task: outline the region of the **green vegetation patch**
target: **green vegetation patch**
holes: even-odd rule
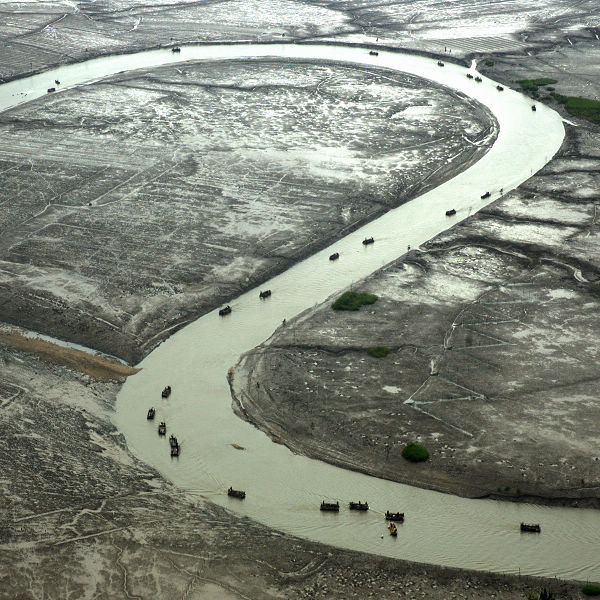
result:
[[[426,448],[420,445],[414,443],[410,443],[405,446],[402,451],[402,456],[407,460],[414,462],[419,462],[426,461],[429,457],[429,453]]]
[[[486,60],[485,62],[485,66],[490,67],[492,67],[494,65],[494,61],[490,60]]]
[[[367,348],[366,350],[369,355],[376,358],[382,358],[388,355],[390,349],[386,346],[375,346]]]
[[[595,123],[600,123],[600,101],[581,97],[566,96],[556,93],[552,93],[552,95],[559,103],[563,104],[569,113],[575,116],[583,118]]]
[[[544,86],[551,85],[557,83],[557,80],[549,78],[540,78],[536,79],[526,79],[517,81],[520,85],[523,90],[537,92],[539,87]]]
[[[367,293],[360,293],[352,291],[346,291],[331,305],[334,310],[349,310],[354,311],[359,310],[362,305],[369,305],[375,303],[378,298],[376,295]]]
[[[590,596],[600,596],[600,585],[592,584],[587,584],[583,586],[582,586],[581,590],[583,594]]]

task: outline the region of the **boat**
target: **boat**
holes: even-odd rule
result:
[[[389,526],[390,535],[394,537],[398,536],[397,535],[397,528],[394,522],[391,522]]]
[[[449,209],[451,210],[447,210],[445,213],[446,216],[452,216],[456,214],[456,210],[454,209]]]
[[[378,52],[376,51],[370,51],[369,54],[373,56],[378,56]]]
[[[490,197],[491,195],[491,193],[489,192],[484,193],[481,197],[481,199],[486,199]]]
[[[482,82],[482,78],[478,76],[476,76],[475,79],[475,81],[479,83]]]
[[[245,491],[238,490],[234,490],[231,486],[227,492],[228,496],[237,498],[242,499],[243,499],[247,496],[246,495]]]
[[[178,53],[182,50],[178,47],[173,47],[172,50],[173,53]]]
[[[49,88],[48,88],[47,92],[50,93],[57,91],[55,87],[51,87]]]
[[[271,296],[272,291],[269,289],[268,290],[260,291],[259,296],[260,299],[263,299],[268,297]]]
[[[169,441],[171,448],[175,448],[179,446],[177,439],[174,435],[171,435],[169,439]]]
[[[467,73],[466,76],[469,79],[473,79],[473,75],[469,73]]]
[[[166,423],[161,421],[158,427],[158,434],[162,436],[166,435]]]
[[[500,85],[497,85],[496,88],[498,91],[503,91],[504,89],[504,87]]]
[[[531,108],[531,110],[535,112],[537,109],[536,110],[536,105],[532,105]]]
[[[60,85],[60,81],[56,79],[55,82],[56,85]]]
[[[321,511],[338,512],[339,512],[339,502],[331,503],[323,501],[321,502],[320,509]]]
[[[365,238],[362,242],[363,245],[366,245],[373,244],[375,240],[373,239],[375,238],[371,237],[369,238]]]
[[[541,528],[539,524],[528,524],[521,522],[520,525],[520,531],[523,532],[534,532],[539,533],[541,532]]]
[[[337,260],[339,257],[340,256],[338,252],[335,252],[329,256],[329,260],[332,261]]]
[[[171,392],[171,386],[166,386],[163,390],[161,394],[162,398],[167,398],[170,396]]]
[[[386,511],[385,515],[385,519],[390,521],[394,521],[403,522],[404,520],[404,513]]]
[[[154,408],[150,408],[147,413],[147,419],[149,420],[153,420],[155,416],[155,412],[156,412]]]
[[[229,314],[232,312],[232,308],[228,305],[218,311],[220,316],[224,316]]]
[[[369,510],[369,507],[368,502],[364,502],[364,503],[360,501],[356,502],[349,502],[349,509],[352,510],[365,511]]]
[[[180,453],[180,446],[178,445],[176,446],[172,446],[170,450],[171,457],[178,457]]]
[[[438,61],[437,64],[438,66],[443,67],[445,66],[443,62],[442,61]]]

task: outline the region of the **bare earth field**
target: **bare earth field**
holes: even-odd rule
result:
[[[470,102],[412,78],[334,65],[267,62],[189,65],[124,75],[83,89],[57,94],[0,116],[0,319],[135,361],[177,328],[346,232],[441,180],[475,159],[473,141],[494,138],[488,115]],[[597,224],[599,166],[598,127],[578,121],[556,159],[520,189],[360,284],[381,296],[376,304],[353,315],[318,307],[275,335],[253,360],[242,363],[250,382],[259,377],[269,392],[245,402],[251,421],[295,449],[345,466],[455,493],[597,505],[600,487],[597,388],[599,250]],[[348,552],[292,538],[220,509],[207,498],[183,494],[131,455],[110,420],[125,365],[1,329],[0,352],[0,599],[67,598],[338,598],[523,599],[527,591],[550,587],[560,599],[582,598],[576,584],[445,569]],[[552,77],[560,94],[599,95],[597,0],[554,0],[483,3],[474,1],[304,2],[289,0],[36,2],[0,2],[0,80],[95,56],[200,41],[330,40],[401,47],[467,61],[474,57],[493,61],[486,72],[515,88],[517,78]],[[397,456],[401,444],[418,438],[433,456],[426,467],[410,468]],[[376,343],[390,346],[389,356],[373,360],[363,349]],[[238,393],[248,392],[238,366]],[[283,379],[271,370],[283,366]]]
[[[136,362],[176,329],[392,207],[451,176],[484,153],[495,138],[495,125],[483,107],[416,78],[366,69],[287,62],[234,62],[189,64],[118,76],[108,81],[57,94],[4,113],[0,118],[0,233],[0,320],[78,342]]]

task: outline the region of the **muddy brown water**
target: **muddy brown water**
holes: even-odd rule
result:
[[[233,313],[221,319],[214,310],[171,337],[139,364],[143,371],[128,379],[119,396],[115,420],[135,454],[185,490],[288,533],[333,545],[382,555],[456,567],[567,578],[600,580],[600,511],[550,507],[460,498],[369,477],[291,453],[233,414],[226,373],[239,357],[270,336],[283,321],[322,301],[403,254],[409,244],[416,247],[514,187],[540,169],[557,152],[565,133],[558,114],[541,104],[533,114],[530,99],[508,88],[499,94],[495,83],[484,77],[482,84],[466,77],[466,68],[448,63],[441,69],[434,59],[379,50],[379,56],[371,56],[368,49],[314,44],[185,45],[177,55],[166,49],[95,59],[5,84],[0,87],[0,110],[44,95],[55,79],[62,81],[59,90],[98,80],[119,72],[187,61],[275,58],[302,60],[326,60],[391,69],[418,75],[472,96],[491,110],[499,125],[499,135],[491,150],[475,164],[441,186],[388,213],[262,285],[274,291],[271,298],[261,302],[256,289],[230,301]],[[168,441],[157,436],[156,427],[144,418],[150,405],[157,406],[157,420],[166,420],[168,432],[176,435],[183,446],[179,459],[170,458]],[[382,514],[389,509],[407,514],[396,539],[389,537]],[[348,511],[348,500],[368,500],[372,509],[364,514]],[[321,500],[339,500],[342,506],[339,514],[319,512]],[[520,534],[520,521],[541,523],[542,534]],[[227,498],[226,490],[230,485],[248,492],[244,501]],[[168,400],[161,400],[160,391],[169,383],[174,391]],[[373,236],[376,243],[364,247],[361,240]],[[339,251],[340,259],[331,263],[327,256]],[[446,218],[445,211],[454,207],[458,214]],[[483,201],[480,196],[489,190],[491,196]]]

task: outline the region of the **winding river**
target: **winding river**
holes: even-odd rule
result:
[[[559,115],[541,104],[533,113],[529,99],[509,89],[499,94],[495,83],[485,78],[481,84],[465,77],[466,68],[448,63],[441,69],[433,59],[381,50],[376,57],[363,48],[317,44],[186,45],[178,55],[165,49],[96,59],[4,84],[0,88],[0,110],[43,96],[54,79],[60,79],[62,89],[91,82],[119,72],[192,60],[219,60],[271,58],[332,61],[393,69],[430,79],[472,97],[488,107],[497,119],[500,134],[490,151],[474,165],[441,186],[392,211],[262,285],[273,290],[273,298],[261,303],[256,289],[230,301],[234,311],[227,319],[210,312],[163,343],[140,364],[142,372],[128,379],[119,396],[115,420],[135,454],[184,489],[285,532],[340,547],[424,562],[473,569],[600,580],[600,511],[557,508],[461,498],[385,481],[345,470],[291,453],[233,414],[226,373],[239,357],[270,336],[285,318],[290,318],[402,255],[408,245],[417,246],[498,197],[502,187],[506,193],[540,169],[557,151],[565,134]],[[167,421],[168,433],[175,433],[183,445],[180,459],[170,459],[168,441],[157,438],[155,425],[146,421],[145,414],[150,404],[158,407],[157,419]],[[356,498],[369,500],[369,513],[322,513],[317,509],[322,499],[338,499],[342,505]],[[407,517],[396,539],[388,536],[382,514],[388,509],[405,511]],[[542,523],[541,535],[521,535],[518,526],[521,521]],[[229,485],[248,491],[244,502],[228,498],[225,491]],[[174,388],[169,401],[160,401],[160,390],[169,382]],[[360,240],[371,235],[377,239],[373,246],[364,247]],[[452,206],[458,215],[448,219],[443,212]],[[327,258],[335,250],[342,256],[332,264]],[[482,201],[480,195],[489,189],[492,198]]]

